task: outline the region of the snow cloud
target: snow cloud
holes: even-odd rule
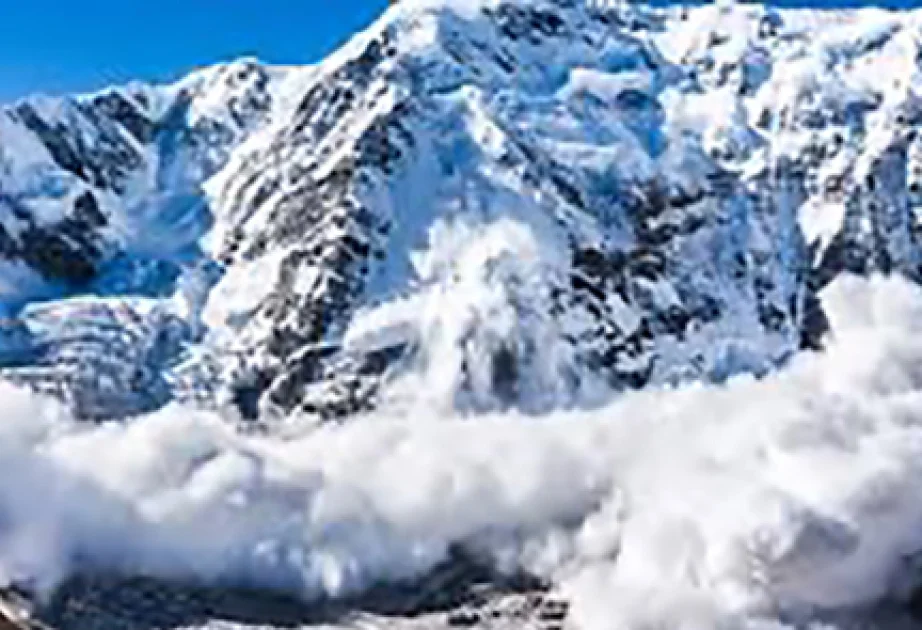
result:
[[[909,561],[922,545],[922,384],[922,291],[899,280],[844,278],[824,295],[836,331],[825,354],[801,356],[782,372],[762,380],[741,378],[719,387],[702,386],[631,394],[593,412],[566,412],[538,418],[510,413],[452,418],[416,407],[411,415],[379,413],[340,427],[305,427],[285,437],[243,436],[216,415],[175,407],[122,424],[91,426],[74,423],[56,404],[3,385],[3,422],[0,428],[0,576],[49,586],[79,563],[176,577],[258,583],[318,596],[358,590],[373,581],[421,574],[443,558],[451,544],[464,543],[491,555],[501,567],[523,567],[549,577],[574,603],[575,620],[583,628],[711,628],[730,622],[746,627],[799,612],[864,605],[894,594],[909,576]]]

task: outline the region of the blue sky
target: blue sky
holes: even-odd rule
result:
[[[252,54],[268,61],[284,63],[307,62],[321,57],[354,31],[374,19],[387,4],[387,0],[0,0],[0,101],[8,101],[33,92],[56,93],[87,90],[132,79],[170,79],[195,66]]]
[[[132,79],[171,79],[194,67],[246,55],[254,55],[271,62],[292,63],[313,61],[323,56],[354,31],[371,21],[386,5],[388,0],[0,0],[0,103],[34,92],[57,93],[89,90]],[[919,6],[922,0],[772,0],[776,5],[851,6],[884,3],[900,7]]]

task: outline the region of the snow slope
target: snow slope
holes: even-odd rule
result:
[[[765,373],[804,347],[816,347],[826,324],[815,294],[840,272],[898,272],[917,279],[919,266],[915,213],[918,201],[917,13],[792,11],[778,13],[751,6],[658,11],[635,7],[603,11],[572,2],[531,3],[402,3],[320,66],[297,110],[246,145],[208,185],[219,213],[214,242],[229,270],[204,312],[214,331],[226,328],[242,364],[229,378],[244,393],[250,415],[284,413],[296,407],[327,418],[382,404],[396,388],[441,396],[446,407],[480,410],[511,405],[534,412],[562,405],[594,404],[605,391],[702,379],[719,381],[739,372]],[[443,368],[439,384],[404,383],[407,367],[438,364]],[[277,279],[253,293],[246,277]],[[463,350],[453,363],[443,359],[458,346]]]
[[[0,308],[14,339],[4,347],[3,365],[9,377],[64,397],[85,417],[113,417],[156,408],[174,396],[164,372],[182,357],[162,357],[149,364],[148,349],[161,345],[157,336],[195,338],[197,331],[190,308],[210,283],[217,266],[209,262],[201,243],[215,221],[202,185],[223,166],[234,149],[269,120],[287,98],[286,85],[311,69],[265,68],[250,59],[198,71],[171,86],[133,85],[108,89],[101,93],[60,99],[38,98],[24,100],[0,111],[0,238],[4,281],[0,290]],[[119,336],[135,348],[124,354],[112,343]],[[168,343],[179,353],[179,338]],[[161,314],[149,321],[151,309]]]
[[[89,295],[133,309],[131,295],[162,299],[166,310],[187,322],[190,345],[158,366],[169,398],[236,407],[245,418],[274,418],[299,410],[327,420],[411,398],[420,390],[446,408],[479,411],[513,406],[529,412],[598,404],[614,391],[768,372],[804,348],[816,348],[827,324],[816,293],[840,273],[897,272],[916,281],[920,266],[917,230],[922,150],[918,133],[919,12],[770,10],[753,5],[655,9],[634,5],[604,9],[572,0],[537,2],[402,2],[316,67],[272,69],[250,59],[200,71],[172,86],[135,85],[66,100],[33,99],[5,109],[2,119],[4,304],[18,327],[30,326],[23,302]],[[118,416],[150,404],[137,401],[89,415]],[[420,367],[439,364],[438,382],[415,382]],[[20,336],[7,354],[26,364]]]

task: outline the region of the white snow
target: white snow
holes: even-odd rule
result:
[[[584,323],[548,317],[551,281],[571,271],[569,243],[630,242],[627,230],[596,231],[594,199],[578,213],[547,207],[545,192],[503,161],[523,159],[517,145],[554,146],[550,154],[579,175],[626,186],[656,176],[689,193],[701,191],[713,164],[706,152],[732,153],[726,166],[753,178],[781,155],[800,156],[817,137],[793,121],[809,109],[823,115],[883,97],[866,130],[845,135],[843,152],[825,168],[860,178],[893,142],[892,113],[917,91],[918,14],[896,19],[887,12],[784,12],[787,41],[756,49],[754,28],[763,9],[720,4],[651,38],[671,62],[685,64],[696,55],[717,69],[775,64],[772,76],[742,97],[738,79],[692,91],[645,71],[610,69],[587,44],[561,50],[518,42],[524,63],[514,78],[490,76],[456,91],[447,61],[425,76],[427,119],[409,117],[418,152],[403,171],[361,191],[361,202],[394,224],[385,244],[394,254],[370,265],[366,304],[342,335],[345,349],[361,354],[405,343],[419,349],[407,371],[385,384],[380,410],[340,427],[317,427],[312,420],[290,417],[285,435],[241,436],[223,416],[176,405],[147,416],[100,426],[80,425],[49,400],[0,384],[0,581],[34,580],[45,587],[88,562],[110,569],[285,587],[308,597],[338,594],[426,572],[457,542],[488,552],[500,567],[523,567],[545,576],[574,603],[574,622],[580,630],[791,629],[818,610],[866,606],[921,578],[907,568],[922,546],[922,290],[895,279],[840,278],[824,295],[834,334],[826,353],[799,355],[782,370],[761,380],[740,376],[720,386],[665,387],[619,397],[591,377],[562,338]],[[146,92],[160,114],[183,86],[197,92],[189,119],[208,118],[235,125],[225,169],[201,184],[217,212],[239,197],[240,215],[218,215],[213,247],[238,224],[259,232],[288,182],[253,209],[260,187],[236,181],[248,159],[272,148],[304,92],[319,77],[361,54],[369,39],[385,28],[404,29],[398,54],[438,60],[448,7],[479,36],[482,1],[404,0],[369,30],[319,66],[271,70],[275,103],[246,129],[237,129],[226,104],[259,80],[248,61],[201,71],[170,87]],[[797,216],[774,231],[727,215],[724,228],[688,242],[676,256],[691,277],[638,283],[650,302],[663,308],[681,302],[677,285],[714,282],[728,314],[724,321],[694,332],[692,343],[658,340],[657,355],[691,372],[693,354],[720,376],[761,369],[792,343],[757,334],[750,296],[724,278],[722,251],[791,258],[793,234],[828,244],[845,223],[844,207],[813,197],[792,208],[779,190],[775,211]],[[273,289],[288,248],[275,244],[263,256],[233,264],[205,301],[207,277],[185,284],[188,312],[234,345]],[[198,240],[206,218],[196,196],[152,195],[147,189],[129,194],[113,225],[151,253],[173,254]],[[2,192],[72,199],[75,183],[49,177],[47,150],[0,112],[0,175],[18,188]],[[324,139],[327,158],[314,175],[322,178],[355,148],[348,129],[363,131],[404,97],[406,75],[374,77],[377,100]],[[496,409],[497,351],[515,352],[520,406],[541,416]],[[591,96],[611,106],[626,89],[646,93],[662,107],[662,122],[586,106]],[[34,273],[11,263],[0,268],[0,301],[50,291]],[[639,327],[639,310],[612,294],[607,300],[625,333]],[[320,267],[304,267],[292,286],[299,299],[319,283]],[[267,179],[285,173],[281,163],[313,156],[310,146],[280,154]],[[614,58],[633,50],[615,32],[603,49]],[[37,218],[53,222],[57,206],[46,199],[33,205]],[[683,213],[723,211],[689,202]],[[150,150],[144,174],[150,178],[158,165]],[[662,152],[643,144],[663,132]],[[46,101],[45,114],[59,116],[60,102]],[[755,123],[763,110],[772,115],[768,129]],[[490,82],[511,81],[506,95]],[[255,337],[272,328],[257,320]]]
[[[267,272],[275,268],[279,262],[288,253],[283,249],[279,249],[271,254],[252,261],[241,262],[231,267],[209,294],[203,314],[203,321],[211,328],[220,330],[226,327],[235,328],[255,311],[261,302],[275,288]]]

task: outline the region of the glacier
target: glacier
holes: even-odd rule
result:
[[[304,67],[271,66],[249,58],[203,69],[169,85],[132,84],[67,98],[32,97],[0,108],[0,431],[0,579],[46,595],[80,572],[143,575],[176,583],[280,589],[312,602],[341,599],[427,576],[463,548],[501,573],[531,575],[570,607],[565,626],[581,630],[899,628],[922,597],[919,397],[922,171],[921,10],[775,8],[754,4],[667,6],[563,0],[402,0],[326,59]]]

